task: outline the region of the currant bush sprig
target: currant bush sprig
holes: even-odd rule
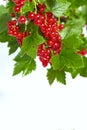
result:
[[[36,69],[36,64],[35,60],[37,56],[41,62],[43,67],[48,67],[47,70],[47,77],[50,84],[52,84],[53,83],[55,79],[60,82],[64,84],[66,84],[66,74],[67,72],[71,73],[72,78],[74,78],[79,74],[84,77],[87,77],[87,57],[86,59],[87,51],[87,39],[83,34],[83,26],[86,26],[86,12],[85,8],[87,7],[87,1],[84,0],[84,2],[74,3],[73,1],[65,0],[65,2],[61,0],[51,0],[53,1],[45,0],[8,0],[6,7],[1,6],[0,8],[2,13],[0,17],[0,21],[2,21],[5,17],[5,21],[2,26],[0,24],[0,30],[3,29],[0,32],[0,36],[6,38],[0,38],[1,43],[2,42],[8,42],[9,51],[9,55],[13,53],[17,50],[18,46],[20,48],[20,52],[14,59],[16,63],[15,64],[13,75],[20,74],[18,73],[22,72],[24,76],[30,73],[34,70]],[[80,7],[81,9],[78,8]]]

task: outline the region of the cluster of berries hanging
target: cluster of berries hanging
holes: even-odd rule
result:
[[[58,54],[61,50],[62,46],[61,41],[61,37],[59,33],[64,27],[64,24],[60,24],[58,23],[58,19],[51,13],[53,12],[45,12],[46,6],[47,5],[40,3],[42,4],[37,4],[36,9],[37,7],[37,11],[35,10],[32,12],[27,12],[29,13],[25,16],[26,15],[21,15],[20,10],[21,12],[21,9],[24,5],[26,1],[27,0],[12,0],[15,4],[14,9],[13,7],[13,12],[15,12],[11,14],[12,19],[13,20],[8,22],[8,31],[9,35],[16,37],[17,40],[20,46],[22,46],[23,40],[26,37],[32,34],[30,33],[32,32],[27,31],[26,26],[27,23],[31,21],[40,28],[40,30],[42,34],[46,40],[46,42],[41,44],[38,46],[38,50],[37,55],[42,63],[42,64],[45,68],[49,63],[51,64],[50,60],[52,56]],[[25,25],[25,30],[21,32],[21,26],[24,25]],[[32,0],[29,1],[32,2]]]

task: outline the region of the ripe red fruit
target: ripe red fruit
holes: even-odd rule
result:
[[[15,5],[14,10],[16,13],[20,12],[20,8],[22,8],[20,6],[16,6]]]
[[[28,14],[28,18],[31,20],[33,20],[35,16],[34,12],[29,12]]]
[[[11,13],[11,17],[15,17],[15,13]]]
[[[20,31],[17,36],[18,39],[23,39],[23,35]]]
[[[60,24],[59,27],[60,30],[64,29],[64,24]]]
[[[83,56],[87,55],[87,50],[83,49],[83,50],[76,52],[79,54]]]
[[[27,20],[25,16],[20,16],[18,20],[19,23],[24,24],[25,24],[26,20]]]

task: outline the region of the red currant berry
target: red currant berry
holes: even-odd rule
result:
[[[20,16],[18,20],[20,22],[18,23],[25,24],[26,20],[27,20],[25,16]]]
[[[35,16],[34,12],[30,12],[28,13],[28,17],[30,20],[34,20]]]
[[[60,30],[64,29],[64,24],[60,24],[59,27]]]
[[[20,6],[16,6],[15,5],[14,10],[16,13],[20,12]]]

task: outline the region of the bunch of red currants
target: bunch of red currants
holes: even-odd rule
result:
[[[13,13],[11,14],[12,20],[8,22],[8,31],[9,35],[16,37],[17,40],[20,46],[22,46],[24,38],[32,34],[28,31],[25,25],[25,30],[21,32],[21,26],[26,24],[31,21],[34,24],[39,27],[41,33],[46,40],[46,42],[39,45],[38,48],[37,55],[42,63],[42,64],[45,68],[49,63],[51,64],[50,60],[52,56],[57,54],[60,53],[62,46],[62,39],[60,35],[60,31],[64,28],[64,24],[60,23],[59,25],[58,20],[59,19],[55,17],[52,12],[46,12],[46,5],[41,3],[37,4],[36,9],[37,7],[37,11],[35,10],[32,12],[28,12],[27,15],[21,15],[20,10],[21,12],[21,9],[24,5],[26,1],[27,0],[12,0],[15,4],[14,8],[13,9]],[[33,0],[28,1],[31,3],[32,1]]]

